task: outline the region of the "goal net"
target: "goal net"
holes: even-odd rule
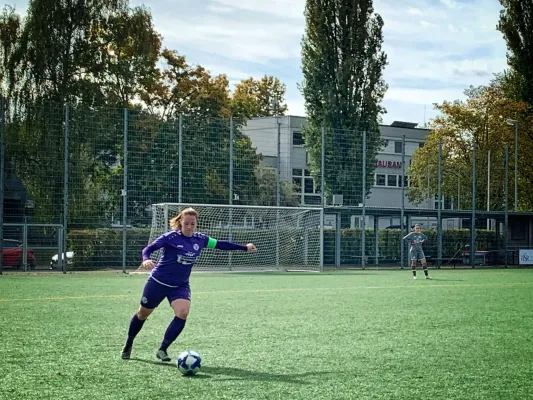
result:
[[[243,244],[252,243],[258,248],[256,253],[246,253],[239,251],[223,251],[216,249],[205,249],[193,270],[219,271],[322,271],[322,240],[323,232],[321,228],[322,210],[317,208],[216,205],[172,203],[152,204],[153,215],[149,243],[169,230],[169,220],[185,208],[192,207],[199,213],[198,231],[219,240],[227,240]],[[152,259],[157,262],[161,254],[161,250],[152,254]],[[136,272],[143,272],[142,266]]]

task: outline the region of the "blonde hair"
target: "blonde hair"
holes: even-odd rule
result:
[[[198,212],[194,209],[191,207],[184,209],[176,216],[171,219],[170,218],[169,224],[170,222],[170,227],[172,230],[176,230],[181,229],[181,224],[184,216],[189,215],[196,217],[197,222],[198,220]]]

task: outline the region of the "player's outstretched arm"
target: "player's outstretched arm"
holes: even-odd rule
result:
[[[251,243],[244,245],[228,241],[219,240],[209,237],[207,245],[208,248],[213,248],[221,250],[232,251],[236,250],[250,252],[255,252],[257,247]]]

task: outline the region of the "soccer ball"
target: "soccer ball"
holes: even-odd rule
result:
[[[177,361],[177,367],[180,372],[184,375],[194,375],[200,370],[201,366],[201,359],[200,355],[196,352],[187,350],[183,352],[178,356]]]

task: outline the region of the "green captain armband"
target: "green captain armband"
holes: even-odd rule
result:
[[[217,240],[213,238],[209,237],[208,240],[207,244],[207,248],[215,248],[216,244],[217,244]]]

